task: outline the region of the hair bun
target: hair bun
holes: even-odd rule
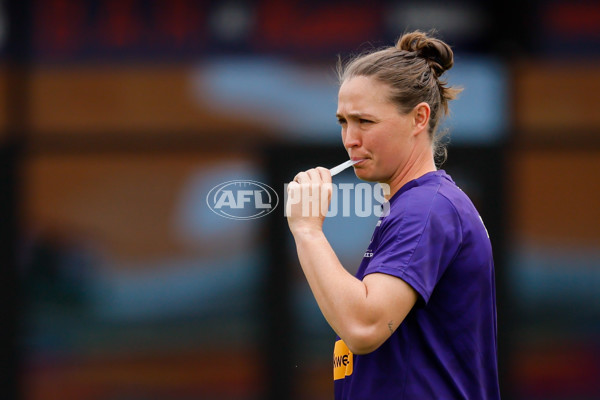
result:
[[[399,50],[403,50],[411,52],[415,52],[417,56],[425,59],[433,70],[436,77],[440,77],[444,72],[453,67],[453,53],[450,47],[444,42],[436,38],[431,37],[420,31],[415,31],[403,35],[398,41],[396,46]]]

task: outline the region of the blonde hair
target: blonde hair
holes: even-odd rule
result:
[[[441,75],[453,66],[454,62],[452,49],[445,42],[420,31],[415,31],[402,35],[394,46],[356,56],[344,64],[340,59],[338,63],[338,75],[340,84],[353,77],[360,76],[371,77],[389,86],[390,90],[390,101],[396,105],[401,113],[406,114],[421,102],[425,102],[430,106],[429,135],[432,141],[436,158],[441,156],[445,161],[446,155],[446,147],[441,141],[444,134],[435,134],[440,117],[447,115],[449,111],[448,102],[454,99],[462,89],[448,86],[446,81],[440,79]]]

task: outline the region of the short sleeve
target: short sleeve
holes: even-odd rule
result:
[[[373,251],[373,256],[365,271],[365,275],[373,273],[383,273],[395,276],[405,281],[415,289],[426,303],[427,303],[439,280],[456,255],[462,242],[462,231],[459,216],[455,208],[450,201],[440,194],[425,192],[410,196],[406,199],[399,199],[401,208],[400,212],[392,214],[382,222],[381,227],[379,244]]]

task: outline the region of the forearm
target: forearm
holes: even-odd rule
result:
[[[367,286],[344,269],[322,231],[316,230],[312,231],[296,232],[294,236],[300,263],[316,300],[324,316],[335,332],[351,346],[353,341],[362,342],[373,336],[378,314],[369,303]]]
[[[298,174],[288,186],[288,199],[286,205],[288,224],[295,240],[300,263],[316,300],[324,316],[331,326],[355,354],[363,354],[373,351],[385,341],[406,316],[416,301],[416,292],[402,280],[392,276],[380,273],[369,274],[360,281],[344,269],[323,233],[322,228],[331,194],[331,177],[328,170],[319,167]]]

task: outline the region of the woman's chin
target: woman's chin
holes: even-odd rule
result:
[[[368,171],[364,169],[358,168],[356,168],[355,171],[356,176],[360,179],[369,182],[377,182],[377,179]]]

